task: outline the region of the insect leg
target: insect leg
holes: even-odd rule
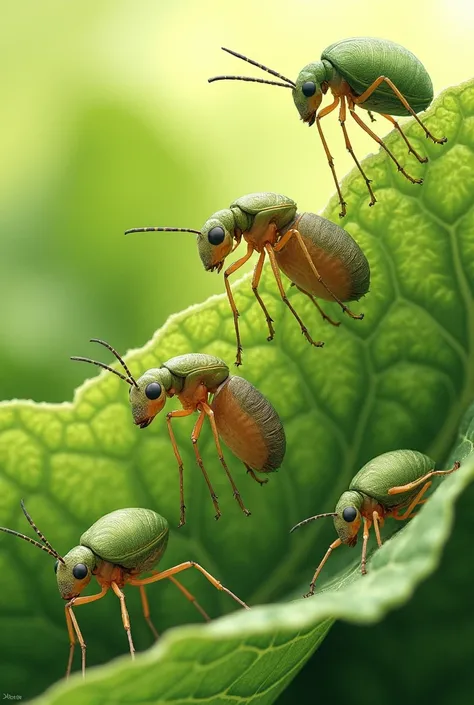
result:
[[[356,315],[332,292],[324,281],[316,268],[298,229],[292,229],[287,231],[283,237],[274,247],[275,251],[277,251],[282,248],[289,238],[293,236],[297,238],[304,256],[317,280],[321,283],[331,296],[340,306],[344,312],[348,314],[352,318],[360,320],[364,319],[364,314]]]
[[[70,675],[72,666],[76,640],[73,624],[71,618],[68,607],[66,605],[65,610],[65,614],[68,632],[69,637],[70,647],[67,667],[66,674],[66,681]]]
[[[70,672],[70,668],[72,664],[72,657],[71,650],[73,653],[75,642],[74,635],[71,630],[71,625],[72,625],[80,645],[82,654],[82,677],[85,678],[86,652],[86,643],[84,640],[76,618],[72,608],[78,606],[99,600],[108,592],[108,586],[102,586],[101,592],[94,595],[74,598],[65,605],[66,618],[70,640],[70,653],[68,664],[68,669],[66,673],[66,678],[68,678]],[[71,640],[71,635],[72,637],[74,641]]]
[[[169,579],[181,592],[185,596],[187,600],[191,602],[200,613],[207,622],[211,621],[210,617],[200,605],[196,599],[177,579],[170,575]],[[141,589],[145,587],[140,586]]]
[[[408,151],[413,154],[420,163],[424,163],[428,162],[428,157],[421,157],[414,148],[409,141],[405,134],[402,130],[398,122],[391,116],[387,114],[380,113],[382,117],[383,117],[392,123],[395,128],[399,133],[405,142],[408,147]]]
[[[376,120],[376,119],[373,114],[369,109],[368,112],[367,110],[370,119],[372,123],[377,121]]]
[[[371,180],[367,177],[354,152],[351,144],[345,124],[346,118],[346,103],[345,96],[341,96],[341,101],[339,113],[339,120],[343,133],[347,150],[351,155],[355,163],[365,182],[370,195],[369,207],[374,205],[376,202],[376,198],[371,186]]]
[[[237,345],[237,352],[235,365],[238,366],[242,365],[241,358],[242,348],[238,323],[239,313],[234,300],[230,285],[227,278],[249,260],[253,252],[253,247],[249,242],[246,255],[235,262],[224,272],[224,281],[228,298],[233,314]]]
[[[135,650],[132,639],[130,626],[130,622],[128,613],[125,602],[125,595],[115,582],[111,582],[111,586],[114,592],[120,600],[123,625],[126,631],[129,643],[130,653],[133,661],[135,657]]]
[[[197,444],[205,418],[205,413],[201,410],[197,421],[194,427],[191,437],[196,458],[198,464],[204,477],[210,493],[216,513],[215,518],[216,520],[220,518],[221,514],[216,495],[203,464],[202,458],[201,458]]]
[[[412,517],[410,515],[413,509],[420,504],[424,504],[427,500],[421,500],[422,497],[429,488],[433,482],[428,481],[421,489],[417,494],[403,514],[399,515],[392,515],[397,520],[405,520]]]
[[[334,165],[334,161],[329,149],[320,124],[320,120],[335,109],[339,103],[339,98],[335,98],[333,103],[320,111],[316,116],[316,123],[320,138],[331,170],[338,195],[341,210],[339,215],[342,219],[346,214],[346,202],[344,201],[337,177]]]
[[[233,494],[243,512],[248,516],[252,513],[245,508],[240,494],[235,484],[225,461],[220,443],[213,410],[204,401],[199,404],[208,417],[210,422],[213,435],[218,454],[219,459],[231,484],[233,490]]]
[[[272,325],[273,321],[268,312],[265,305],[258,292],[258,287],[262,272],[264,262],[265,258],[265,250],[262,250],[256,265],[252,281],[252,290],[257,300],[265,315],[269,333],[267,340],[270,341],[274,338],[274,329]]]
[[[278,266],[272,246],[268,243],[265,243],[265,248],[268,253],[273,273],[277,283],[280,293],[282,299],[299,323],[302,333],[311,345],[318,347],[321,347],[325,344],[321,341],[314,341],[308,332],[301,319],[289,301],[286,295],[281,279]]]
[[[322,316],[323,320],[327,320],[330,324],[336,327],[340,326],[340,322],[335,321],[328,316],[322,309],[313,295],[296,285],[295,285],[297,289],[307,296],[311,300]]]
[[[255,481],[261,485],[263,485],[267,483],[268,482],[268,478],[264,479],[263,480],[258,478],[255,474],[255,473],[251,467],[245,463],[244,464],[247,470],[247,472]]]
[[[173,576],[178,573],[193,567],[199,570],[216,589],[226,592],[229,595],[244,608],[250,609],[244,602],[229,590],[198,564],[193,561],[187,561],[164,571],[159,572],[150,577],[142,579],[136,579],[128,580],[129,584],[137,586],[149,584]]]
[[[151,620],[148,600],[147,597],[144,586],[140,585],[139,587],[142,606],[143,611],[145,619],[147,622],[152,632],[154,637],[156,640],[159,638],[159,634]]]
[[[187,416],[193,413],[193,410],[176,410],[167,414],[166,418],[168,430],[173,448],[178,465],[180,492],[180,520],[178,528],[185,524],[185,513],[184,494],[183,471],[183,464],[172,428],[171,423],[171,419],[174,417],[178,417]]]
[[[317,568],[315,572],[312,580],[310,584],[310,589],[308,593],[303,597],[308,597],[314,595],[314,589],[315,583],[324,565],[331,554],[333,550],[341,545],[341,539],[337,538],[333,543],[331,543],[326,553]]]
[[[402,486],[397,486],[393,487],[388,490],[388,494],[392,495],[411,491],[428,480],[432,477],[436,476],[441,475],[441,476],[450,474],[455,471],[460,467],[460,463],[456,461],[451,469],[447,470],[431,471],[426,474],[415,481]]]
[[[372,517],[373,515],[373,523],[376,536],[377,540],[378,546],[381,547],[383,542],[382,541],[380,533],[379,522],[383,525],[383,518],[379,515],[377,511],[374,511]]]
[[[386,82],[404,106],[420,125],[426,134],[426,137],[431,139],[435,143],[443,144],[447,142],[447,137],[435,138],[432,134],[421,121],[404,96],[390,79],[384,76],[379,76],[360,96],[353,96],[353,99],[356,104],[363,104],[378,87],[381,83]]]
[[[364,517],[363,518],[364,525],[363,532],[363,542],[361,564],[361,572],[364,576],[367,572],[366,568],[367,552],[367,546],[369,537],[369,533],[370,527],[372,522]]]
[[[414,184],[423,184],[423,179],[416,179],[409,175],[398,161],[395,156],[380,137],[373,132],[369,126],[365,124],[359,116],[355,112],[355,107],[353,103],[349,102],[349,106],[350,114],[360,127],[374,139],[386,152],[396,165],[399,172],[403,174],[407,180]]]

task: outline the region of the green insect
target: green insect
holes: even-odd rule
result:
[[[65,613],[70,645],[66,679],[71,671],[77,637],[82,653],[82,674],[85,675],[86,655],[86,645],[72,607],[100,600],[111,588],[120,601],[122,621],[127,634],[131,657],[134,658],[135,650],[132,639],[130,621],[122,588],[127,584],[139,587],[144,616],[154,636],[158,639],[158,634],[151,620],[148,601],[145,590],[146,585],[168,578],[196,608],[206,620],[210,618],[194,597],[174,576],[178,573],[193,567],[199,570],[215,588],[228,594],[242,607],[249,609],[247,605],[198,564],[193,561],[188,561],[159,572],[153,569],[163,557],[168,544],[169,530],[167,520],[152,510],[140,508],[126,508],[109,513],[99,519],[81,536],[79,545],[73,548],[63,557],[54,549],[34,523],[21,500],[21,507],[29,523],[40,538],[42,543],[9,528],[0,527],[0,530],[26,540],[56,558],[55,569],[58,587],[61,597],[66,600]],[[101,587],[100,593],[82,597],[79,596],[89,583],[93,575]],[[139,578],[140,574],[152,572],[151,577]]]
[[[413,184],[421,184],[423,180],[410,176],[381,138],[377,136],[356,112],[356,106],[367,110],[373,122],[373,112],[380,114],[392,124],[406,144],[409,152],[421,163],[428,162],[427,157],[422,157],[407,139],[396,120],[392,116],[413,116],[425,133],[434,143],[442,144],[448,141],[446,137],[436,138],[416,115],[427,108],[433,100],[433,89],[430,77],[423,65],[416,56],[402,46],[388,40],[369,37],[358,37],[341,40],[331,45],[322,52],[320,61],[310,63],[300,71],[296,83],[282,75],[238,53],[222,47],[223,50],[279,78],[279,82],[240,76],[216,76],[208,81],[237,80],[269,84],[291,89],[294,101],[302,120],[310,126],[316,123],[319,134],[333,177],[341,206],[340,217],[346,216],[346,205],[338,182],[333,159],[321,127],[321,119],[339,107],[339,120],[343,133],[345,144],[366,184],[370,197],[369,205],[374,206],[376,200],[371,184],[353,150],[346,127],[347,107],[353,120],[384,149],[399,171]],[[323,97],[330,89],[334,102],[319,111]]]
[[[402,521],[413,517],[412,512],[416,506],[423,504],[427,500],[422,498],[431,485],[430,478],[440,475],[447,475],[457,470],[461,465],[457,461],[450,470],[434,470],[435,462],[420,452],[409,450],[398,450],[385,453],[371,460],[355,475],[347,491],[341,495],[334,512],[319,514],[302,521],[292,528],[290,533],[312,521],[324,517],[333,517],[338,537],[329,547],[314,574],[307,597],[314,594],[315,583],[323,567],[333,550],[343,544],[354,547],[357,541],[358,533],[363,523],[363,541],[361,565],[362,574],[366,573],[367,544],[370,528],[373,524],[379,548],[382,544],[380,528],[388,516]]]
[[[340,325],[325,314],[314,297],[337,302],[344,312],[354,319],[362,319],[364,314],[356,315],[342,302],[357,300],[368,292],[370,281],[370,269],[366,258],[360,247],[345,230],[328,220],[312,213],[297,213],[297,203],[287,197],[276,193],[256,193],[241,197],[232,203],[229,208],[215,213],[205,223],[201,230],[159,227],[135,228],[125,232],[172,231],[196,233],[199,253],[206,270],[220,272],[227,256],[237,248],[243,238],[247,245],[247,253],[228,267],[224,273],[224,283],[233,314],[237,345],[236,364],[240,366],[242,350],[238,320],[239,313],[234,300],[228,278],[250,259],[254,251],[259,254],[252,281],[252,290],[265,316],[268,329],[268,341],[274,338],[273,321],[258,291],[264,260],[268,256],[281,298],[299,323],[302,333],[311,345],[322,347],[322,341],[314,341],[303,322],[287,298],[280,275],[281,269],[299,290],[310,298],[325,320],[336,326]]]
[[[231,484],[234,496],[245,515],[251,514],[244,505],[224,458],[219,438],[223,439],[228,448],[243,462],[252,478],[261,485],[268,481],[257,479],[254,471],[265,473],[272,472],[279,468],[284,458],[286,447],[285,433],[278,415],[268,400],[248,381],[238,376],[230,376],[228,367],[221,359],[205,354],[188,354],[175,357],[162,364],[160,368],[149,369],[136,381],[125,363],[113,347],[101,340],[91,339],[111,351],[124,368],[126,375],[102,363],[88,358],[72,356],[72,360],[90,363],[112,372],[130,385],[130,403],[135,424],[145,429],[163,408],[169,397],[176,396],[182,405],[182,409],[169,412],[166,416],[168,430],[178,466],[180,495],[180,527],[185,523],[183,464],[171,424],[173,418],[188,416],[198,410],[199,416],[191,436],[197,462],[202,472],[214,505],[217,520],[221,514],[216,494],[204,466],[198,447],[198,442],[205,418],[209,419],[219,459]]]

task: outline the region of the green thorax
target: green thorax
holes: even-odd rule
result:
[[[279,230],[293,220],[296,214],[297,206],[295,202],[287,197],[282,195],[270,192],[263,192],[246,195],[234,201],[230,207],[234,216],[235,224],[242,232],[246,232],[250,230],[256,221],[275,222]]]
[[[96,522],[81,536],[80,544],[89,548],[101,559],[138,573],[149,570],[158,563],[166,549],[169,535],[168,523],[163,517],[151,510],[139,508],[127,508],[112,512],[102,517]]]
[[[416,113],[426,109],[433,99],[433,89],[431,80],[425,68],[416,56],[399,44],[386,40],[368,37],[357,37],[336,42],[325,49],[320,56],[331,64],[340,76],[346,80],[356,95],[360,95],[380,76],[389,77],[406,99]],[[366,109],[396,115],[405,115],[409,114],[387,83],[383,82],[361,106]]]
[[[218,387],[229,375],[229,370],[226,364],[220,359],[210,355],[198,353],[190,353],[172,358],[164,363],[163,367],[169,370],[173,378],[173,388],[178,393],[182,391],[186,385],[192,384],[197,379],[202,380],[210,390]]]
[[[388,495],[388,490],[393,487],[408,484],[418,479],[433,469],[435,465],[434,461],[427,456],[417,451],[407,450],[398,450],[385,453],[368,462],[354,477],[349,487],[350,490],[355,490],[375,499],[387,507],[396,506],[402,504],[419,491],[420,487],[410,492],[392,495]]]

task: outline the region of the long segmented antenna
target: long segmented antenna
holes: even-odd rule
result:
[[[115,349],[109,344],[107,342],[100,339],[90,339],[90,342],[94,342],[99,344],[107,348],[117,359],[121,364],[127,373],[128,377],[132,382],[135,387],[138,388],[138,386],[136,382],[129,369],[124,361]]]
[[[88,358],[76,356],[72,356],[70,359],[73,361],[78,361],[93,364],[102,368],[116,375],[121,379],[128,383],[132,386],[133,384],[132,380],[128,378],[124,375],[116,370],[101,362]]]
[[[142,232],[152,232],[156,231],[167,232],[188,232],[200,235],[202,231],[192,229],[184,228],[159,227],[158,227],[145,227],[141,228],[136,228],[130,229],[125,231],[125,235],[133,233]]]
[[[293,89],[293,86],[285,83],[281,83],[269,80],[248,77],[242,76],[233,76],[224,75],[220,76],[216,76],[208,79],[208,82],[211,83],[216,81],[227,80],[235,80],[260,83]]]
[[[43,545],[37,541],[21,533],[5,527],[0,527],[0,531],[16,536],[32,544],[51,555],[65,565],[65,561],[46,539],[36,526],[31,517],[25,508],[23,500],[21,500],[21,508],[31,526],[41,539],[45,545]]]
[[[331,512],[329,513],[324,513],[310,517],[302,521],[293,527],[290,531],[290,533],[303,526],[317,519],[327,517],[333,517],[338,516],[336,512]]]
[[[291,87],[295,89],[296,85],[292,80],[277,72],[241,54],[227,48],[221,47],[224,51],[261,69],[282,80]],[[245,77],[233,77],[226,76],[222,77],[217,77],[209,79],[209,83],[215,80],[253,80]],[[264,82],[263,80],[253,79],[256,82]],[[284,85],[279,83],[267,82],[276,85]]]

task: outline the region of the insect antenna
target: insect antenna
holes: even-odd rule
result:
[[[132,376],[128,368],[122,359],[115,350],[114,348],[104,341],[97,339],[91,339],[90,342],[96,342],[104,346],[108,349],[115,355],[126,371],[128,375],[128,377],[122,374],[122,373],[103,363],[89,358],[78,356],[74,356],[69,359],[76,361],[84,362],[98,366],[112,373],[132,386],[139,388],[135,380]]]
[[[247,77],[233,76],[219,76],[209,79],[208,82],[212,82],[218,80],[242,80],[262,83],[266,83],[273,85],[295,88],[296,84],[292,80],[273,70],[245,56],[227,48],[220,47],[226,52],[259,68],[284,81],[286,83],[278,83],[271,81],[265,81],[261,79],[256,79]]]
[[[125,231],[125,235],[133,233],[142,232],[151,232],[155,231],[170,232],[187,232],[194,233],[200,235],[202,231],[192,229],[184,228],[159,227],[144,227],[142,228],[136,228],[130,229]]]
[[[111,345],[104,341],[100,339],[90,339],[90,342],[94,342],[99,344],[107,348],[117,359],[121,364],[127,373],[128,377],[136,388],[139,388],[136,382],[129,369],[124,361],[118,353]]]
[[[327,517],[333,517],[337,516],[337,513],[333,512],[329,512],[331,513],[324,513],[310,517],[300,522],[291,529],[290,532],[291,533],[297,529],[317,519]]]
[[[0,527],[0,531],[16,536],[32,544],[51,555],[65,565],[65,561],[46,539],[36,526],[31,517],[25,508],[23,500],[21,500],[21,506],[24,514],[30,524],[45,545],[44,545],[33,539],[21,533],[5,527]]]

